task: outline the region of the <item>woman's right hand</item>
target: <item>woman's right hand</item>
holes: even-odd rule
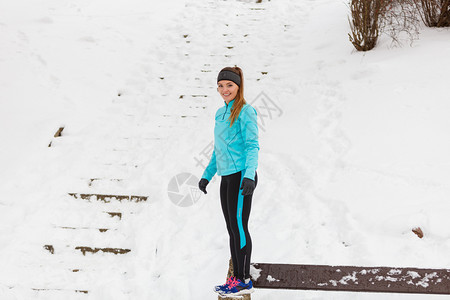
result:
[[[207,179],[203,178],[199,181],[199,189],[206,194],[207,194],[206,187],[208,185],[209,181]]]

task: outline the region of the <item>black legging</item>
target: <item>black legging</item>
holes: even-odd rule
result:
[[[222,177],[220,188],[220,194],[222,209],[230,238],[230,248],[232,259],[234,272],[234,276],[242,280],[250,278],[250,261],[252,249],[252,244],[250,235],[248,231],[248,222],[251,208],[252,194],[244,196],[242,194],[242,190],[239,189],[242,183],[243,170],[236,173],[228,175]],[[257,174],[255,171],[255,187],[257,184]]]

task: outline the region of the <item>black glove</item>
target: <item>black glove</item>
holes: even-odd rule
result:
[[[240,189],[243,190],[242,195],[246,196],[247,195],[251,195],[253,192],[255,188],[255,181],[251,179],[245,177],[242,182]]]
[[[207,194],[206,187],[208,185],[209,181],[207,179],[203,178],[199,181],[199,189],[206,194]]]

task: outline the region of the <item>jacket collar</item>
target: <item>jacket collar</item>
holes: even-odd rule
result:
[[[235,100],[236,99],[234,99],[230,101],[228,105],[232,104],[230,105],[232,106]],[[227,105],[227,104],[225,100],[224,103],[226,107]]]

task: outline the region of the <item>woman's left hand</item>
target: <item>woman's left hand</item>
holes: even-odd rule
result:
[[[251,179],[245,177],[242,182],[242,184],[240,188],[240,190],[243,190],[242,195],[246,196],[247,195],[251,195],[253,192],[255,188],[255,181]]]

